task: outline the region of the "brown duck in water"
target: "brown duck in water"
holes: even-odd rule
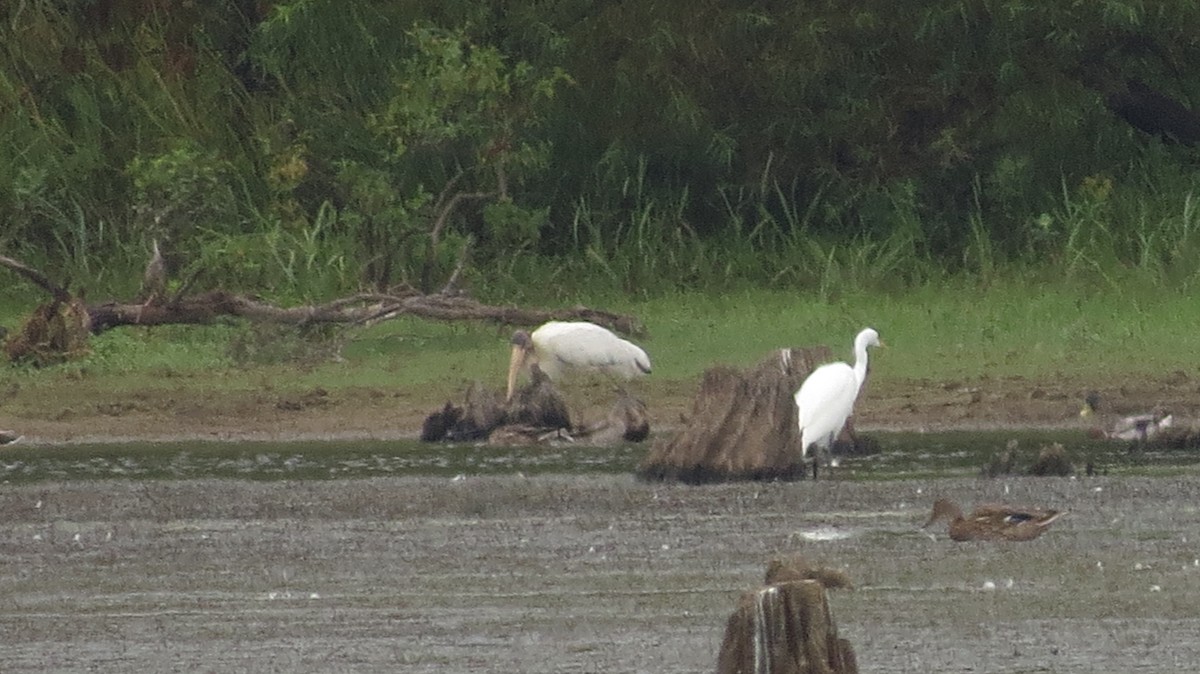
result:
[[[1038,537],[1054,521],[1063,513],[1052,510],[1025,509],[996,505],[980,505],[969,516],[965,516],[957,505],[945,498],[935,502],[931,516],[922,528],[927,528],[939,520],[949,519],[948,533],[951,539],[957,541],[991,540],[1004,541],[1027,541]]]

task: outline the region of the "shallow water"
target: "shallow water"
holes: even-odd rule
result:
[[[183,671],[390,672],[712,672],[727,618],[743,592],[759,585],[768,558],[796,554],[846,570],[858,589],[830,593],[840,634],[852,642],[863,672],[931,672],[1192,672],[1200,658],[1196,606],[1200,601],[1200,527],[1196,522],[1200,476],[978,479],[967,477],[685,486],[641,483],[622,474],[418,477],[292,481],[234,479],[49,481],[0,489],[1,672]],[[919,530],[935,495],[970,503],[1001,501],[1033,504],[1068,511],[1044,536],[1022,544],[953,543],[941,530]]]
[[[220,442],[186,441],[166,443],[115,443],[54,446],[16,446],[0,450],[0,482],[14,484],[58,480],[95,479],[186,479],[207,477],[261,480],[355,478],[387,476],[435,477],[567,474],[573,475],[633,473],[649,445],[602,447],[569,444],[508,447],[468,444],[459,445],[396,441]],[[825,475],[842,479],[895,479],[928,476],[971,476],[1013,440],[1018,441],[1019,466],[1030,465],[1040,448],[1054,442],[1062,443],[1079,473],[1091,462],[1096,471],[1123,474],[1169,474],[1200,464],[1200,451],[1131,451],[1129,444],[1090,440],[1077,431],[1059,431],[907,433],[873,433],[870,437],[879,443],[880,452],[869,456],[840,458],[840,468]]]

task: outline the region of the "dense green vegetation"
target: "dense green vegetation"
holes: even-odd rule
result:
[[[25,0],[0,7],[0,249],[99,293],[133,294],[152,238],[163,240],[177,279],[199,271],[200,284],[252,289],[285,298],[322,297],[366,286],[439,286],[467,245],[472,291],[489,299],[546,301],[601,292],[653,298],[679,291],[759,287],[802,291],[821,299],[853,291],[935,288],[962,278],[984,287],[1017,274],[1112,289],[1130,284],[1187,291],[1197,280],[1200,121],[1189,110],[1200,95],[1200,7],[1193,2],[972,0],[909,3],[517,2],[324,0],[177,2],[161,0]],[[37,292],[12,285],[8,298]]]

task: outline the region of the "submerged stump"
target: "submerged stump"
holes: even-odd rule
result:
[[[1061,443],[1054,443],[1043,446],[1035,460],[1026,468],[1020,467],[1021,459],[1016,440],[1010,440],[1003,451],[993,455],[988,463],[981,468],[979,476],[990,478],[1015,475],[1048,476],[1070,476],[1076,472],[1069,455]]]
[[[705,370],[689,423],[670,439],[657,441],[639,468],[639,476],[648,479],[699,483],[743,479],[800,479],[804,474],[794,394],[815,367],[833,359],[829,347],[778,349],[748,372],[723,365]]]
[[[424,421],[420,438],[426,442],[457,442],[485,440],[491,444],[508,446],[581,442],[590,445],[607,445],[622,442],[641,442],[648,437],[650,430],[649,417],[645,403],[623,392],[605,418],[595,423],[574,425],[564,398],[546,375],[534,365],[532,381],[516,392],[511,401],[505,402],[501,393],[474,382],[467,389],[463,407],[447,401],[442,409],[430,414]]]
[[[427,416],[423,424],[420,439],[426,442],[448,441],[455,442],[462,442],[486,439],[498,427],[505,422],[506,412],[502,397],[499,393],[485,387],[478,382],[474,382],[467,388],[463,406],[459,406],[447,401],[442,409]]]
[[[782,580],[743,595],[738,606],[728,620],[717,664],[717,674],[857,674],[857,664],[853,649],[847,640],[839,637],[823,584],[817,580]]]

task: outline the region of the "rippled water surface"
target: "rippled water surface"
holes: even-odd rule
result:
[[[568,444],[521,447],[426,444],[414,441],[190,442],[36,446],[14,446],[0,451],[0,480],[10,484],[69,479],[179,479],[203,477],[254,479],[320,479],[381,476],[455,476],[617,473],[633,472],[650,447],[646,445],[595,447]],[[1174,472],[1200,463],[1199,451],[1142,451],[1126,445],[1089,440],[1076,431],[878,433],[870,436],[879,442],[880,452],[869,456],[843,458],[834,475],[843,479],[884,479],[929,476],[957,476],[973,474],[1012,441],[1017,441],[1018,467],[1029,466],[1042,446],[1061,442],[1079,473],[1090,463],[1097,472],[1138,473]]]

